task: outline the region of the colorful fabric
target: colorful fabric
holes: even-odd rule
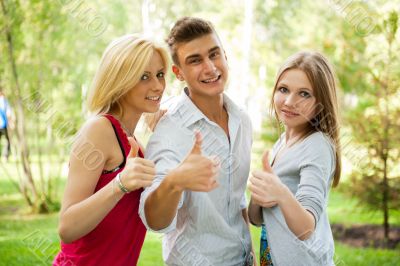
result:
[[[260,247],[260,266],[273,266],[273,264],[271,256],[271,250],[269,244],[268,246],[267,234],[265,226],[263,224],[261,232]]]

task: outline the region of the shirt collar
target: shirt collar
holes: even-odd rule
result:
[[[171,114],[177,114],[180,116],[180,120],[183,126],[189,127],[198,121],[203,119],[209,123],[211,122],[198,108],[192,101],[188,95],[188,89],[189,88],[185,87],[178,100],[177,104]],[[240,113],[241,111],[237,105],[224,93],[223,96],[223,103],[228,113],[230,122],[233,121],[240,124]]]

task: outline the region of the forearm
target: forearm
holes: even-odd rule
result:
[[[177,212],[179,202],[182,196],[183,190],[177,188],[172,184],[171,180],[171,176],[166,176],[157,189],[150,193],[145,202],[144,208],[147,225],[154,230],[161,230],[169,226],[173,220]]]
[[[107,184],[107,185],[86,199],[67,208],[60,216],[59,234],[61,239],[64,243],[69,243],[78,239],[84,236],[93,230],[115,206],[118,201],[123,197],[124,193],[118,188],[116,184],[113,184],[114,180],[113,180]]]
[[[248,227],[250,233],[250,223],[248,213],[248,209],[246,208],[244,209],[242,209],[242,215]],[[254,261],[253,265],[255,266],[257,265],[256,260],[257,262],[255,255],[253,243],[251,240],[251,250],[253,257],[253,261]]]
[[[288,188],[287,188],[283,197],[279,201],[278,203],[287,224],[290,230],[301,240],[305,240],[309,238],[313,232],[315,227],[315,220],[312,214],[308,211],[300,204],[289,190]]]
[[[248,209],[248,213],[249,221],[254,225],[260,226],[263,223],[262,210],[261,206],[257,205],[258,204],[253,203],[252,199],[250,199],[250,203]]]

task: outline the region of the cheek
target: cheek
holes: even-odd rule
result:
[[[311,101],[306,103],[305,103],[303,107],[302,108],[302,114],[306,117],[310,119],[314,117],[316,113],[316,106],[315,101]]]
[[[274,106],[276,109],[281,106],[283,101],[284,101],[284,97],[281,96],[283,95],[281,95],[277,93],[276,93],[273,98],[273,102]]]

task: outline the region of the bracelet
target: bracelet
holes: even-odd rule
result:
[[[116,177],[117,183],[121,191],[125,193],[129,193],[130,191],[122,184],[120,174],[122,173],[118,173]]]
[[[115,202],[116,203],[118,203],[119,199],[118,201],[115,190],[115,185],[116,179],[114,179],[110,182],[112,182],[112,191]]]

